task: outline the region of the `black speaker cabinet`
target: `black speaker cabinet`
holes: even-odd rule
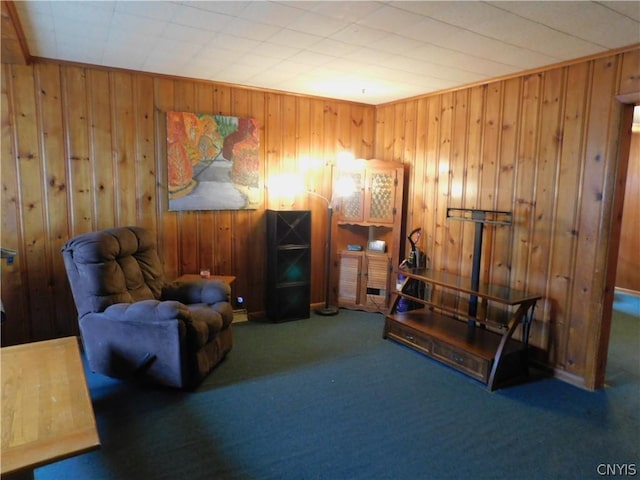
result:
[[[267,316],[271,321],[278,322],[309,318],[310,314],[311,238],[311,211],[295,211],[267,210],[267,267],[266,308]]]

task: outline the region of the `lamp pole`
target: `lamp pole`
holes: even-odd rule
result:
[[[332,230],[332,225],[333,207],[330,201],[327,199],[328,209],[328,225],[327,250],[325,274],[325,306],[315,310],[316,313],[323,316],[331,316],[336,315],[339,311],[338,307],[329,305],[330,284],[331,264],[331,252]]]
[[[339,307],[330,305],[329,303],[331,276],[331,255],[333,206],[337,197],[342,197],[350,194],[354,191],[352,178],[351,181],[344,182],[340,182],[340,189],[335,183],[332,187],[331,199],[324,196],[313,191],[307,190],[308,194],[321,198],[327,203],[328,221],[328,228],[326,254],[325,279],[325,302],[324,306],[315,310],[318,315],[329,316],[335,315],[339,313]],[[333,181],[333,165],[331,165],[331,177]]]
[[[331,255],[332,249],[331,245],[332,239],[332,228],[333,206],[336,198],[350,194],[351,187],[348,194],[344,186],[336,191],[335,184],[332,188],[331,199],[312,190],[306,190],[307,194],[320,198],[327,204],[328,222],[327,244],[326,249],[325,282],[325,297],[324,306],[316,309],[314,313],[324,316],[332,316],[339,313],[339,308],[329,304],[331,278]],[[333,179],[333,165],[330,165],[331,171],[331,179]],[[285,191],[290,190],[290,185],[281,189]],[[284,181],[280,179],[279,183]]]
[[[329,304],[331,267],[331,252],[332,232],[333,198],[330,200],[325,196],[309,190],[307,193],[313,196],[320,198],[327,203],[328,221],[328,229],[326,253],[325,278],[325,301],[324,306],[316,309],[315,311],[318,315],[327,316],[335,315],[339,313],[338,307]]]

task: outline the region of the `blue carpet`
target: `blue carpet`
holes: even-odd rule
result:
[[[187,393],[126,383],[87,372],[102,444],[102,449],[37,469],[35,479],[338,479],[599,479],[598,464],[640,464],[640,378],[619,359],[622,365],[614,365],[615,377],[607,388],[591,393],[554,379],[542,379],[490,393],[482,384],[382,337],[383,315],[341,310],[339,315],[278,324],[248,322],[234,326],[235,342],[233,351],[195,392]],[[637,318],[629,315],[623,332],[636,331],[635,352],[625,361],[638,362]]]
[[[632,316],[640,319],[640,295],[634,295],[616,290],[614,297],[613,309],[615,314],[623,314]]]

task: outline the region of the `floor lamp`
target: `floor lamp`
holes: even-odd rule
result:
[[[330,305],[329,301],[331,272],[332,230],[333,207],[337,198],[348,196],[354,193],[355,187],[352,177],[347,176],[340,178],[333,184],[331,200],[324,196],[308,189],[307,193],[311,195],[322,199],[327,205],[328,228],[326,254],[325,277],[325,299],[324,306],[315,310],[315,313],[324,316],[329,316],[336,315],[339,311],[337,306]],[[332,178],[333,176],[333,164],[332,166]]]
[[[326,253],[325,278],[325,301],[324,306],[316,309],[315,313],[324,316],[332,316],[338,314],[339,310],[337,306],[330,305],[329,301],[331,272],[331,252],[332,230],[333,204],[334,199],[330,200],[322,195],[312,191],[307,191],[311,195],[320,198],[327,203],[328,221],[328,229]]]

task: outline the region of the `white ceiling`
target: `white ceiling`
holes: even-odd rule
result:
[[[200,1],[16,1],[16,6],[31,55],[39,57],[202,79],[377,104],[483,81],[497,77],[606,51],[640,42],[640,1],[496,1]]]

